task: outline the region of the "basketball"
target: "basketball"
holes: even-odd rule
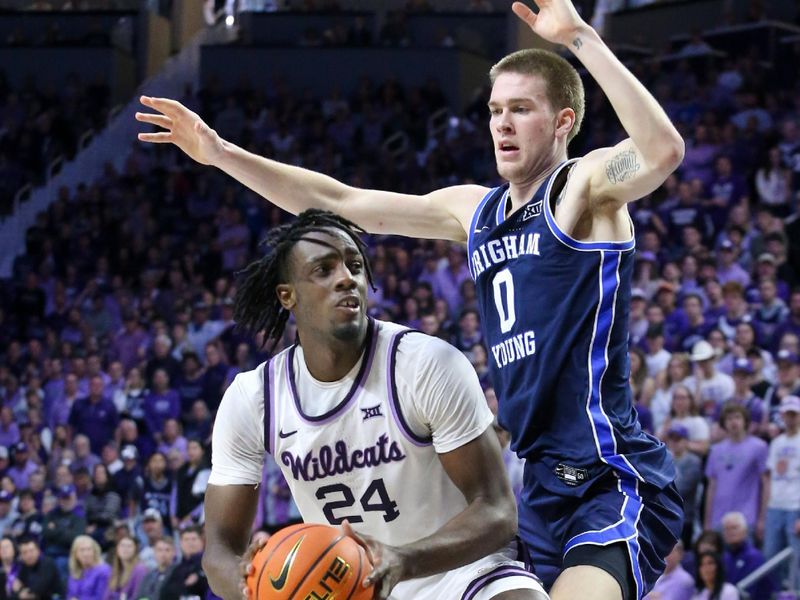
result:
[[[252,598],[256,600],[302,600],[311,599],[370,600],[373,595],[373,588],[363,588],[361,583],[372,567],[364,549],[354,540],[346,536],[338,529],[327,525],[311,524],[300,524],[283,529],[270,538],[267,544],[253,556],[252,563],[255,569],[246,582]]]

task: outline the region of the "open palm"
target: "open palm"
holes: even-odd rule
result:
[[[533,0],[540,11],[536,13],[522,2],[514,2],[512,9],[517,16],[530,26],[535,33],[547,41],[554,43],[567,44],[571,42],[571,37],[583,22],[570,0]]]
[[[152,133],[140,133],[137,138],[142,141],[154,143],[171,143],[177,146],[193,159],[199,163],[208,165],[213,163],[215,159],[222,151],[222,141],[218,134],[212,129],[194,112],[175,100],[142,96],[140,102],[158,113],[145,113],[137,112],[135,117],[138,121],[158,126],[166,130]]]

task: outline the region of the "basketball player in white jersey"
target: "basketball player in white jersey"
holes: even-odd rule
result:
[[[373,557],[375,568],[365,581],[376,586],[375,598],[401,600],[477,599],[482,600],[540,600],[548,598],[535,578],[516,559],[516,511],[489,410],[471,364],[458,350],[438,339],[366,316],[366,289],[372,278],[355,225],[331,213],[315,210],[302,213],[294,223],[274,229],[266,240],[272,251],[246,269],[235,303],[236,322],[252,331],[264,331],[268,339],[280,338],[290,313],[295,317],[299,342],[253,370],[237,376],[224,396],[215,422],[211,475],[205,503],[208,546],[203,562],[214,592],[226,598],[240,597],[242,582],[238,567],[253,523],[265,450],[273,455],[283,471],[305,522],[343,525],[346,532],[354,531]]]

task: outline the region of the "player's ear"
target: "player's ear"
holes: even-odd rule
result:
[[[294,289],[292,285],[287,283],[283,283],[276,286],[276,295],[283,308],[287,310],[292,310],[296,304],[296,297]]]
[[[556,115],[556,126],[555,133],[557,137],[567,137],[574,126],[576,118],[574,110],[571,108],[567,107],[560,110]]]

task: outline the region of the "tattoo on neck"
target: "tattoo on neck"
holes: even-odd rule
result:
[[[615,184],[624,182],[632,178],[640,168],[640,164],[635,150],[628,150],[618,154],[611,159],[607,161],[605,165],[607,177],[610,183]]]
[[[575,48],[579,50],[583,46],[583,42],[581,38],[577,37],[573,40],[572,44]]]

